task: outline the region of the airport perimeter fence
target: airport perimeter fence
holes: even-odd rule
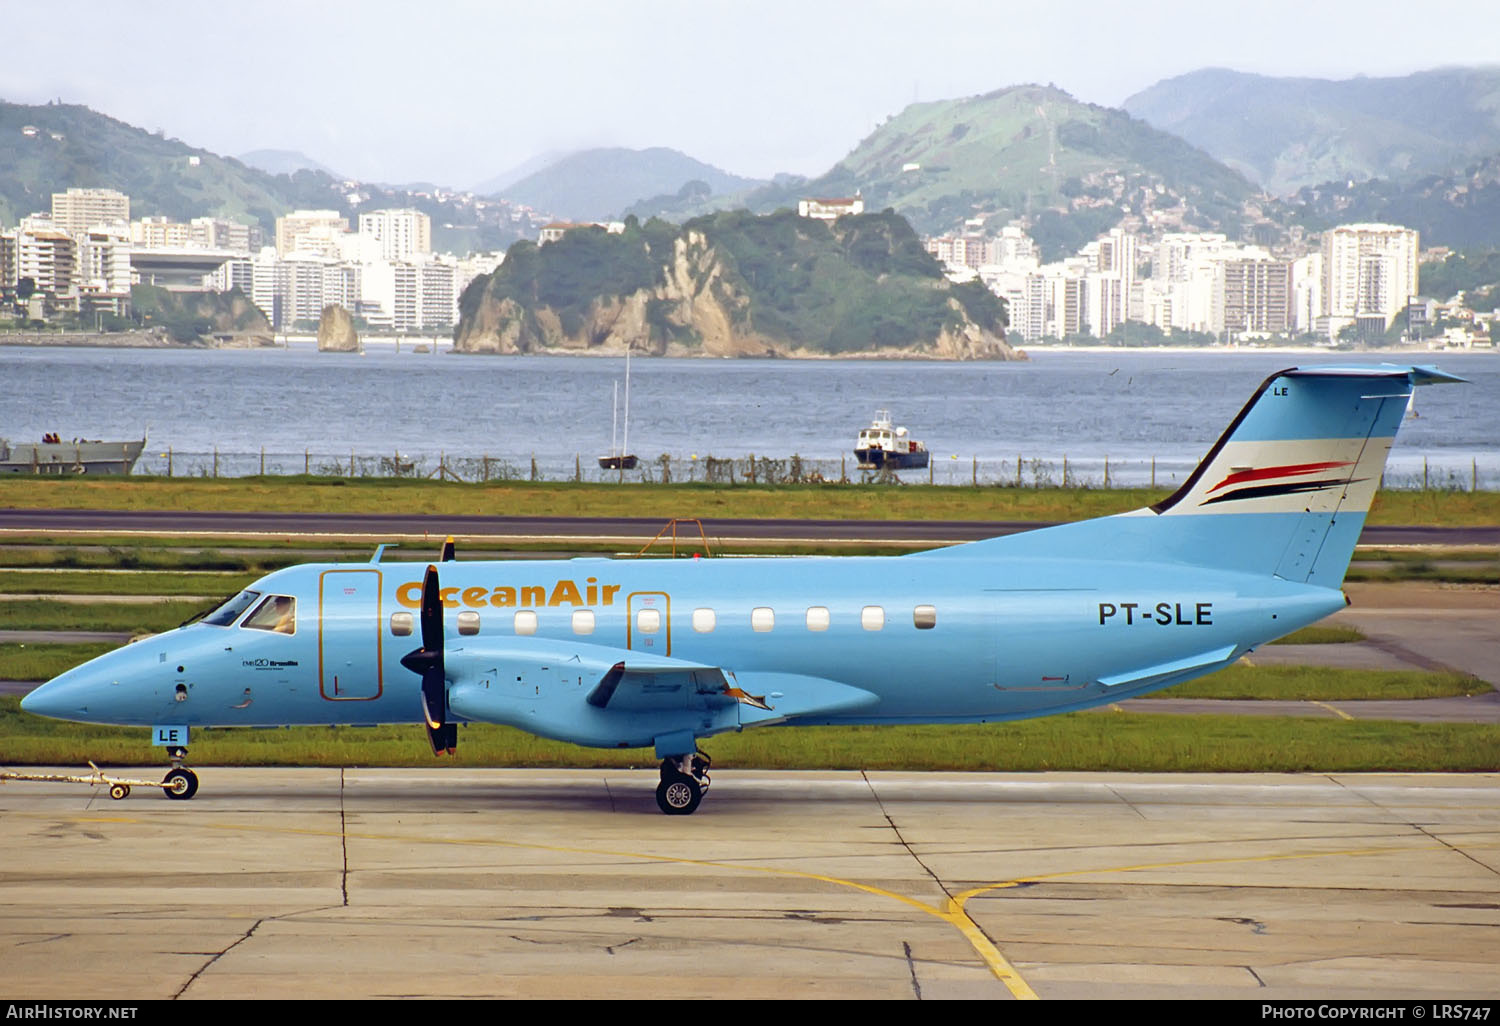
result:
[[[367,453],[179,451],[170,448],[142,453],[135,474],[174,477],[310,476],[356,478],[405,478],[478,483],[514,481],[577,482],[639,484],[699,482],[726,485],[863,484],[1041,488],[1176,488],[1196,466],[1196,458],[1033,457],[933,457],[927,468],[900,470],[863,470],[850,455],[833,458],[743,456],[732,458],[663,455],[641,459],[632,470],[604,470],[593,457],[504,459],[488,455]],[[1381,487],[1404,490],[1473,491],[1500,489],[1500,454],[1482,463],[1476,458],[1443,458],[1392,454]]]

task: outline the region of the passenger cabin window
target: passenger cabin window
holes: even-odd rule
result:
[[[538,621],[537,614],[531,610],[520,610],[515,613],[514,620],[514,630],[517,635],[535,635],[538,628]]]
[[[865,631],[879,631],[883,629],[885,621],[885,612],[882,606],[864,606],[861,611],[861,625]]]
[[[916,606],[914,610],[914,624],[917,629],[931,629],[936,626],[937,616],[935,606],[926,604]]]
[[[230,626],[260,595],[259,591],[245,590],[222,604],[202,619],[203,623],[219,626]]]
[[[716,626],[716,614],[713,608],[696,608],[692,614],[692,626],[694,631],[700,633],[709,633],[714,631]]]
[[[400,611],[392,614],[390,620],[390,631],[393,636],[409,636],[413,633],[414,625],[414,616],[408,612]]]
[[[295,598],[290,596],[272,595],[266,597],[255,610],[242,624],[242,628],[270,631],[283,634],[295,634]]]
[[[466,636],[478,635],[480,628],[480,616],[478,612],[471,610],[463,610],[458,615],[457,620],[458,634]]]
[[[639,632],[645,634],[653,634],[659,631],[661,626],[661,615],[660,610],[647,608],[638,611],[636,628]]]
[[[829,629],[830,623],[830,614],[827,607],[815,606],[807,608],[806,617],[806,625],[808,630],[821,632]]]
[[[773,630],[775,618],[774,610],[769,607],[757,607],[752,610],[751,617],[752,629],[757,632],[769,632]]]
[[[572,615],[572,629],[575,634],[586,635],[594,633],[596,624],[594,610],[575,610]]]

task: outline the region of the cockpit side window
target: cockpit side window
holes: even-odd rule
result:
[[[295,597],[280,595],[271,595],[266,597],[250,616],[241,624],[242,628],[271,631],[284,634],[295,634]]]
[[[230,626],[260,595],[259,591],[245,590],[224,603],[203,618],[202,623],[218,626]]]

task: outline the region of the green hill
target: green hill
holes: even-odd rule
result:
[[[495,205],[483,210],[458,198],[438,199],[435,194],[404,191],[336,179],[321,171],[299,170],[292,174],[270,174],[237,161],[127,124],[79,105],[24,105],[0,102],[0,225],[11,225],[33,212],[50,210],[51,194],[71,187],[116,189],[130,196],[132,217],[161,214],[180,221],[200,216],[218,216],[258,225],[273,239],[276,217],[295,209],[333,209],[353,219],[361,208],[415,207],[432,217],[435,248],[466,252],[472,249],[501,249],[523,235]]]
[[[952,285],[905,221],[891,212],[842,218],[832,225],[784,210],[764,217],[737,210],[694,219],[680,228],[656,219],[643,224],[630,217],[622,234],[579,228],[548,245],[516,244],[494,274],[476,280],[463,294],[455,344],[460,351],[517,353],[554,349],[634,349],[658,354],[810,356],[885,351],[959,358],[1012,358],[1004,339],[1003,303],[979,284]]]
[[[1327,181],[1406,177],[1444,171],[1500,151],[1500,67],[1439,69],[1406,76],[1335,81],[1305,78],[1277,78],[1209,68],[1162,81],[1124,101],[1125,110],[1162,130],[1177,134],[1280,196]]]
[[[809,181],[765,188],[749,196],[751,209],[764,210],[794,203],[797,198],[862,195],[868,209],[893,208],[925,235],[961,230],[966,220],[982,219],[991,230],[1018,218],[1026,223],[1048,259],[1058,258],[1128,218],[1155,215],[1183,228],[1220,229],[1236,234],[1252,214],[1258,191],[1246,179],[1179,139],[1115,110],[1078,102],[1061,90],[1029,84],[965,99],[914,104],[883,124],[828,173]]]
[[[1418,230],[1423,247],[1442,245],[1460,249],[1500,249],[1500,154],[1456,170],[1409,179],[1376,179],[1358,182],[1336,181],[1301,189],[1291,202],[1299,220],[1309,229],[1317,232],[1339,224],[1359,222],[1395,223]]]

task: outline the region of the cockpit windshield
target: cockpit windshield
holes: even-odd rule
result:
[[[260,592],[251,590],[244,590],[214,610],[202,619],[202,623],[218,626],[229,626],[259,597]]]
[[[295,598],[283,595],[272,595],[267,597],[255,611],[240,624],[242,628],[272,631],[285,634],[295,634]]]

